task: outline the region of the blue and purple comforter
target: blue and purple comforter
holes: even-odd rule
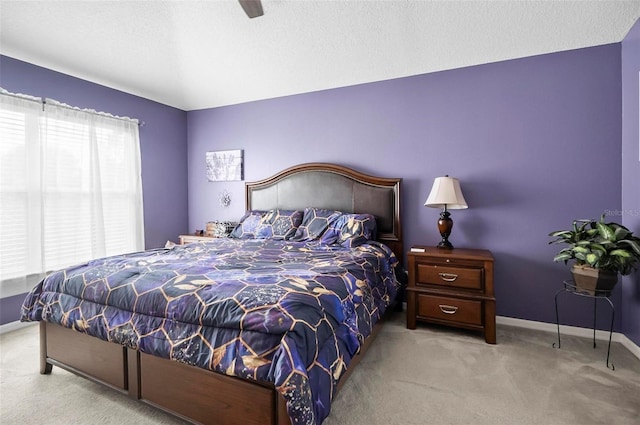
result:
[[[354,248],[267,239],[216,239],[211,241],[106,258],[51,273],[27,295],[22,308],[22,321],[47,321],[160,357],[250,380],[272,382],[285,400],[293,424],[320,424],[329,413],[331,400],[338,380],[396,294],[399,286],[394,274],[396,259],[388,247],[373,241]]]

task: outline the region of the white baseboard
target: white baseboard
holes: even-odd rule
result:
[[[553,323],[540,322],[501,316],[496,316],[496,325],[504,325],[524,328],[543,331],[553,333],[557,333],[558,329],[557,325]],[[635,356],[640,360],[640,347],[623,334],[614,331],[611,336],[612,341],[621,343],[626,348]],[[560,330],[561,334],[589,338],[593,338],[593,329],[570,326],[564,325],[560,325]],[[608,341],[610,332],[601,330],[596,330],[595,337],[598,340]]]
[[[640,347],[637,345],[627,337],[625,335],[621,335],[621,339],[620,341],[622,345],[626,348],[635,356],[640,359]]]
[[[13,321],[15,322],[10,322],[6,324],[0,325],[0,335],[13,331],[24,328],[29,326],[33,326],[38,324],[38,322],[27,322]]]

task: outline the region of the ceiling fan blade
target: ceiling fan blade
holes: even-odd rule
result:
[[[249,18],[253,18],[261,16],[264,14],[262,6],[260,0],[239,0],[242,7]]]

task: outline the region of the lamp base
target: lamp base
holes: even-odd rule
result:
[[[447,240],[442,240],[437,246],[438,249],[453,249],[453,247],[451,243]]]
[[[450,234],[453,226],[453,222],[450,217],[450,213],[445,209],[441,213],[438,222],[438,228],[439,232],[442,237],[441,242],[437,246],[437,248],[446,249],[453,249],[452,244],[447,240]]]

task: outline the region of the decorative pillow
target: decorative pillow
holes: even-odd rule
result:
[[[322,237],[321,243],[326,244],[338,244],[350,248],[356,247],[370,240],[375,240],[377,229],[375,218],[372,214],[341,214],[334,222],[325,233]]]
[[[329,227],[342,213],[338,211],[317,208],[307,207],[304,211],[303,219],[295,234],[291,239],[293,241],[311,241],[319,239],[322,235]]]
[[[254,238],[256,230],[261,221],[262,217],[265,212],[256,210],[252,210],[246,212],[230,235],[230,237],[243,239],[247,239]]]
[[[206,223],[206,236],[213,237],[221,238],[225,237],[229,237],[231,233],[237,225],[237,222],[225,221],[211,221]]]
[[[302,221],[303,215],[303,211],[299,210],[287,210],[275,209],[267,212],[262,218],[255,232],[255,238],[269,238],[279,240],[287,240],[294,236]]]

